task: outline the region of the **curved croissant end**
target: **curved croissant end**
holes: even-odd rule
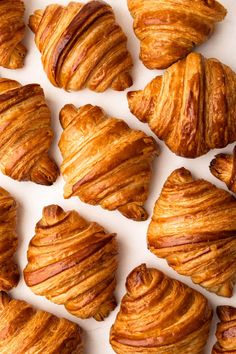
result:
[[[18,268],[14,261],[13,262],[13,257],[16,251],[18,242],[16,231],[16,213],[17,205],[14,199],[10,195],[7,191],[0,187],[0,291],[9,291],[18,284],[19,279],[19,275]]]
[[[93,0],[85,4],[73,2],[64,7],[59,5],[50,5],[44,10],[37,10],[30,18],[29,25],[31,29],[35,34],[35,41],[38,48],[42,55],[42,62],[49,79],[54,86],[61,87],[67,90],[79,90],[85,87],[98,92],[102,92],[109,88],[119,91],[124,90],[132,85],[132,79],[129,72],[133,65],[131,56],[127,49],[127,38],[120,27],[116,22],[112,7],[102,1]]]
[[[13,80],[5,79],[0,79],[0,123],[1,127],[0,134],[0,168],[3,173],[8,176],[19,181],[28,180],[45,185],[51,185],[56,179],[58,175],[58,169],[54,161],[49,158],[48,153],[53,137],[50,120],[50,112],[47,106],[42,88],[37,84],[31,84],[24,86]]]
[[[203,43],[209,38],[214,29],[216,23],[223,20],[227,13],[226,9],[215,0],[195,0],[190,2],[186,0],[177,1],[173,0],[128,0],[128,6],[134,21],[134,31],[141,43],[140,53],[140,57],[144,65],[150,69],[164,69],[168,67],[191,52],[194,47]]]
[[[67,105],[60,111],[60,116],[61,124],[64,130],[60,140],[59,145],[63,158],[63,162],[61,166],[62,174],[66,182],[64,190],[64,197],[78,196],[84,202],[94,205],[100,204],[103,208],[110,210],[118,209],[122,214],[129,218],[139,221],[147,219],[147,214],[143,206],[148,196],[148,189],[151,177],[151,163],[155,155],[158,155],[158,148],[153,138],[148,136],[142,132],[130,129],[124,121],[109,117],[98,107],[90,105],[86,105],[78,109],[71,105]]]
[[[217,342],[214,346],[212,350],[212,354],[235,354],[236,352],[236,335],[235,337],[236,329],[236,308],[235,308],[228,306],[219,306],[217,309],[217,313],[219,318],[221,322],[217,324],[216,338],[217,336]]]
[[[128,101],[131,112],[140,120],[148,123],[153,132],[177,155],[189,158],[194,158],[202,155],[206,153],[211,149],[222,148],[236,140],[236,74],[228,67],[215,59],[206,59],[201,54],[195,53],[190,53],[186,59],[180,61],[168,68],[162,77],[157,77],[142,90],[128,92]]]
[[[223,154],[223,153],[216,155],[215,159],[211,161],[210,168],[211,173],[217,178],[225,183],[229,189],[230,190],[235,193],[236,193],[236,145],[234,149],[232,155],[228,154]]]
[[[122,298],[121,307],[110,333],[110,342],[115,352],[119,354],[135,354],[139,353],[146,354],[152,353],[169,354],[202,354],[203,350],[208,338],[209,330],[212,317],[212,311],[206,298],[196,291],[184,284],[176,280],[170,278],[158,270],[153,268],[147,268],[144,263],[131,272],[128,277],[126,282],[127,294]]]
[[[166,259],[169,265],[179,273],[186,276],[191,276],[193,282],[220,296],[231,297],[233,292],[233,288],[236,278],[236,199],[229,193],[204,180],[194,180],[191,174],[188,170],[181,168],[173,172],[168,178],[156,203],[153,214],[152,220],[149,226],[148,233],[148,245],[151,252],[162,258]]]
[[[12,299],[4,292],[0,292],[0,328],[1,332],[0,349],[0,353],[15,353],[22,354],[39,353],[52,354],[56,353],[65,354],[69,354],[73,353],[80,354],[84,354],[81,336],[82,332],[81,328],[76,324],[66,319],[57,317],[47,312],[35,309],[30,305],[24,301]]]
[[[28,250],[28,264],[24,271],[24,275],[26,283],[32,290],[35,294],[45,296],[50,300],[57,304],[63,304],[69,312],[78,317],[83,318],[93,317],[97,320],[102,322],[116,306],[116,301],[113,294],[116,284],[115,274],[117,267],[117,258],[118,248],[115,235],[106,233],[102,227],[95,223],[90,223],[85,220],[75,211],[64,212],[59,206],[52,205],[44,208],[42,218],[36,227],[36,234],[31,241]]]
[[[2,0],[0,3],[0,66],[11,69],[17,69],[23,67],[24,62],[24,58],[26,54],[27,50],[21,42],[23,40],[25,32],[24,15],[24,11],[25,9],[23,1],[19,0]]]

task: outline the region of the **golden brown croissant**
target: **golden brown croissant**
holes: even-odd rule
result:
[[[90,223],[85,220],[75,211],[64,212],[59,206],[53,205],[44,208],[42,218],[36,227],[36,234],[31,241],[28,250],[28,264],[24,271],[24,275],[26,283],[35,294],[45,296],[50,300],[57,304],[63,304],[68,311],[74,315],[81,318],[86,318],[93,317],[99,321],[103,320],[116,306],[116,301],[113,294],[116,284],[115,274],[117,267],[117,260],[116,256],[118,251],[115,235],[106,233],[102,227],[95,223]]]
[[[65,7],[58,5],[50,5],[44,10],[37,10],[30,18],[29,26],[35,34],[35,41],[38,48],[42,55],[42,62],[46,73],[50,81],[54,86],[61,87],[67,90],[79,90],[85,87],[98,92],[102,92],[110,87],[115,90],[122,91],[132,85],[132,81],[129,71],[132,66],[132,59],[127,49],[127,39],[120,26],[116,23],[114,14],[111,6],[102,1],[91,1],[86,4],[71,2]]]
[[[0,292],[0,353],[3,354],[70,354],[83,354],[83,350],[81,336],[81,330],[78,325],[66,319],[57,317],[47,312],[35,309],[30,305],[24,301],[12,299],[4,292]]]
[[[168,67],[191,52],[194,47],[207,41],[214,29],[216,23],[223,20],[227,13],[226,9],[219,3],[214,0],[195,0],[191,1],[187,0],[128,0],[129,9],[134,19],[134,30],[136,35],[141,42],[140,57],[146,67],[150,69],[163,69]]]
[[[26,54],[26,49],[21,42],[23,40],[25,31],[25,26],[23,18],[24,16],[24,10],[25,10],[23,1],[19,0],[1,0],[0,3],[0,65],[6,68],[13,69],[21,68],[24,63],[24,58]]]
[[[215,59],[207,59],[197,53],[191,53],[186,58],[173,65],[161,76],[157,77],[150,83],[146,87],[143,91],[134,91],[128,93],[128,98],[130,110],[139,120],[149,123],[150,127],[153,131],[160,139],[164,140],[166,144],[175,154],[186,157],[193,158],[200,156],[215,148],[222,148],[236,140],[236,75],[228,66],[224,65]]]
[[[7,191],[0,187],[0,290],[8,291],[17,285],[19,280],[19,274],[17,266],[13,260],[13,257],[16,251],[18,242],[16,231],[16,212],[17,206],[15,201],[10,195]]]
[[[212,350],[212,354],[235,354],[236,352],[236,308],[235,308],[228,306],[219,306],[217,309],[217,313],[219,318],[221,322],[217,324],[216,338],[217,336],[217,342],[214,346]]]
[[[231,156],[231,154],[223,154],[223,153],[216,155],[215,159],[211,161],[210,168],[211,173],[217,178],[224,182],[230,190],[236,193],[236,145]]]
[[[47,106],[42,88],[37,84],[31,84],[24,86],[15,81],[7,79],[0,79],[0,168],[3,173],[8,176],[19,181],[28,180],[45,185],[51,185],[56,179],[58,175],[58,169],[54,161],[47,155],[52,141],[53,135],[50,122],[50,112]]]
[[[128,277],[126,282],[127,294],[122,298],[121,307],[114,324],[111,329],[110,338],[110,342],[115,352],[119,354],[135,354],[139,353],[146,354],[201,354],[208,338],[210,324],[212,317],[212,311],[206,298],[201,294],[181,282],[170,278],[158,270],[153,268],[147,268],[144,263],[131,272]]]
[[[168,178],[156,203],[153,214],[152,220],[149,226],[148,233],[148,245],[150,250],[159,257],[167,259],[169,265],[182,275],[191,276],[193,282],[198,284],[210,291],[222,296],[228,297],[232,296],[233,288],[236,278],[236,200],[231,194],[223,190],[204,180],[194,180],[191,174],[188,170],[181,168],[173,172]]]
[[[158,155],[158,148],[153,138],[148,136],[142,132],[130,129],[125,122],[108,116],[98,106],[86,105],[77,110],[73,105],[67,105],[61,110],[60,117],[61,123],[64,130],[59,143],[60,149],[64,160],[61,166],[61,171],[66,182],[64,190],[64,197],[78,196],[84,202],[94,205],[100,204],[104,208],[110,210],[118,209],[122,214],[129,218],[139,221],[147,219],[147,214],[143,206],[148,194],[148,189],[151,176],[151,163],[155,155]]]

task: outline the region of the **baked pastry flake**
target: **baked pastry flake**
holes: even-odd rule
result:
[[[217,342],[214,346],[212,350],[212,354],[235,354],[236,352],[236,335],[235,337],[236,329],[236,308],[228,306],[218,306],[217,309],[217,313],[220,320],[220,323],[218,323],[217,328],[216,334]]]

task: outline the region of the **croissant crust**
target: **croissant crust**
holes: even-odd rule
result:
[[[63,318],[59,318],[47,312],[36,310],[27,303],[23,301],[12,299],[4,292],[0,292],[0,350],[1,354],[11,354],[15,353],[20,354],[30,354],[34,353],[53,354],[57,353],[64,354],[83,354],[83,351],[81,337],[81,328],[76,324]]]
[[[212,354],[235,354],[236,352],[236,335],[235,337],[236,329],[236,308],[228,306],[219,306],[217,309],[217,313],[220,320],[220,323],[218,323],[216,332],[217,342],[214,346],[212,350]]]
[[[206,59],[201,54],[195,53],[191,53],[185,59],[178,62],[167,69],[163,76],[158,76],[148,84],[144,90],[129,92],[128,97],[129,106],[132,113],[140,120],[148,123],[153,132],[177,155],[192,158],[200,156],[206,153],[211,149],[222,148],[236,140],[236,74],[227,66],[221,63],[216,59]]]
[[[74,315],[81,318],[86,318],[93,317],[99,321],[103,320],[116,306],[116,301],[113,294],[116,284],[115,274],[117,267],[117,260],[116,256],[118,251],[115,235],[106,233],[102,227],[95,223],[90,223],[85,220],[75,211],[64,212],[59,206],[53,205],[44,208],[42,218],[36,227],[36,234],[31,241],[28,250],[28,264],[24,271],[24,275],[26,283],[35,294],[45,296],[50,300],[57,304],[63,304],[68,311]]]
[[[0,66],[11,69],[17,69],[22,67],[24,63],[24,58],[27,52],[25,46],[20,42],[23,40],[25,32],[24,15],[24,11],[25,9],[23,1],[19,0],[1,0],[0,3]]]
[[[78,196],[84,202],[94,205],[100,205],[104,208],[110,210],[118,209],[121,213],[127,217],[137,221],[147,219],[147,214],[143,206],[148,194],[148,189],[151,176],[151,163],[155,155],[158,155],[158,148],[153,138],[148,136],[142,132],[130,129],[125,122],[108,116],[98,106],[86,105],[77,110],[73,105],[67,105],[61,110],[60,117],[61,123],[64,130],[60,140],[59,145],[63,158],[63,162],[61,166],[61,172],[66,182],[64,190],[64,197]]]
[[[132,66],[132,59],[127,49],[127,39],[121,28],[116,22],[112,7],[102,1],[93,0],[85,4],[75,2],[71,2],[65,7],[56,4],[47,6],[45,10],[37,10],[30,18],[29,25],[31,29],[35,34],[35,41],[38,48],[42,55],[42,62],[46,73],[50,81],[54,86],[61,87],[67,90],[79,90],[85,87],[98,92],[102,92],[109,88],[120,91],[124,90],[132,85],[132,79],[129,72]]]
[[[21,86],[18,82],[7,79],[0,79],[0,170],[6,175],[18,181],[28,180],[45,185],[51,185],[56,179],[58,175],[58,169],[54,161],[48,155],[48,151],[50,147],[53,137],[50,121],[50,112],[47,106],[42,88],[37,84],[32,84]]]
[[[128,277],[126,283],[127,292],[121,302],[121,307],[110,333],[110,342],[115,352],[119,354],[135,354],[140,353],[147,354],[151,353],[160,354],[202,354],[208,337],[210,324],[212,317],[212,311],[206,298],[195,290],[176,280],[170,278],[158,270],[153,268],[147,268],[145,263],[131,271]]]
[[[0,187],[0,291],[9,291],[18,284],[19,279],[19,275],[18,268],[13,259],[15,253],[17,248],[18,241],[16,233],[16,212],[17,206],[15,201],[10,195],[7,191]]]
[[[148,233],[148,245],[150,250],[159,257],[167,259],[169,265],[182,275],[191,276],[193,282],[198,284],[210,291],[222,296],[231,297],[233,292],[233,288],[236,278],[236,200],[231,194],[218,188],[212,184],[204,180],[194,180],[189,171],[183,168],[173,171],[168,178],[156,203],[153,214],[152,220],[149,226]]]
[[[227,12],[225,8],[218,2],[214,0],[194,0],[192,1],[186,0],[128,0],[128,7],[134,19],[134,31],[141,43],[140,58],[148,69],[163,69],[168,67],[180,59],[186,56],[196,46],[207,41],[214,29],[216,23],[223,20]]]

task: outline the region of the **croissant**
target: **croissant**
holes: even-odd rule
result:
[[[212,352],[212,354],[235,354],[236,352],[236,338],[235,334],[236,330],[236,308],[235,308],[228,306],[219,306],[217,309],[217,313],[219,318],[221,322],[217,324],[216,338],[217,336],[217,342],[214,346]]]
[[[12,299],[4,292],[0,292],[0,350],[1,354],[53,354],[57,353],[64,354],[83,354],[81,335],[81,328],[76,324],[63,318],[59,318],[47,312],[35,309],[30,305],[23,301]]]
[[[57,304],[63,304],[68,311],[77,317],[84,318],[94,317],[96,320],[101,321],[116,307],[116,301],[113,294],[116,284],[115,274],[117,267],[117,261],[116,256],[118,251],[115,235],[106,233],[100,225],[86,221],[75,211],[64,212],[63,209],[55,205],[51,205],[43,209],[43,217],[36,226],[36,234],[30,242],[28,250],[28,263],[24,271],[25,282],[35,294],[43,296]]]
[[[236,145],[234,149],[232,155],[228,154],[223,154],[223,153],[216,155],[215,159],[211,161],[210,168],[211,173],[217,178],[224,182],[227,186],[232,192],[236,193]]]
[[[23,40],[25,32],[24,15],[24,10],[25,10],[23,1],[19,0],[1,0],[0,3],[0,66],[11,69],[17,69],[23,67],[24,62],[24,58],[26,54],[26,49],[21,42]]]
[[[98,92],[102,92],[109,88],[120,91],[124,90],[132,85],[132,79],[129,72],[133,64],[132,59],[127,49],[127,39],[121,28],[116,22],[112,7],[102,1],[91,1],[86,4],[71,2],[65,7],[58,5],[50,5],[44,10],[37,10],[30,18],[29,25],[31,29],[35,34],[35,41],[38,48],[42,55],[42,62],[48,78],[53,85],[68,90],[80,90],[85,87]]]
[[[18,242],[16,232],[16,212],[17,206],[15,201],[10,195],[7,191],[0,187],[0,290],[8,291],[17,285],[19,280],[19,275],[18,268],[14,261],[13,262],[13,257],[16,251]]]
[[[52,142],[53,134],[50,123],[50,112],[47,106],[42,88],[37,84],[31,84],[24,86],[15,81],[7,79],[0,79],[0,170],[6,175],[18,181],[28,180],[45,185],[51,185],[56,179],[58,175],[58,169],[54,161],[48,155],[48,151]]]
[[[137,118],[143,122],[147,122],[155,134],[177,155],[192,158],[200,156],[215,148],[222,148],[236,140],[236,74],[228,67],[215,59],[206,59],[201,54],[195,53],[191,53],[186,58],[173,65],[161,76],[157,77],[150,83],[146,87],[143,91],[134,91],[128,93],[128,99],[130,110]]]
[[[128,6],[134,21],[134,31],[141,43],[140,54],[140,58],[146,67],[150,69],[163,69],[168,67],[191,52],[194,47],[203,43],[208,40],[214,29],[216,23],[223,20],[227,13],[226,9],[219,3],[214,0],[194,0],[190,2],[189,0],[128,0]]]
[[[166,259],[169,265],[182,275],[191,276],[193,282],[220,296],[231,297],[236,277],[236,199],[229,193],[204,180],[195,180],[187,169],[182,168],[175,171],[170,175],[165,183],[160,196],[156,203],[153,214],[152,220],[149,226],[148,233],[148,246],[151,252],[160,257]]]
[[[202,354],[203,350],[208,338],[209,330],[212,317],[212,311],[206,298],[201,294],[181,282],[170,278],[158,270],[153,268],[147,268],[144,263],[133,270],[129,275],[126,281],[127,294],[122,298],[120,310],[110,333],[110,342],[115,352],[119,354],[135,354],[140,353],[147,354],[151,353],[160,354]]]
[[[148,194],[148,189],[151,176],[151,163],[155,155],[158,155],[158,148],[153,138],[148,136],[142,132],[130,129],[124,121],[109,117],[98,106],[86,105],[77,110],[73,105],[67,105],[61,110],[60,117],[61,123],[64,130],[59,143],[59,146],[64,160],[61,166],[61,171],[66,183],[64,190],[64,197],[78,196],[84,202],[94,205],[100,204],[104,208],[110,210],[118,209],[122,214],[129,218],[139,221],[147,219],[147,214],[143,206]]]

